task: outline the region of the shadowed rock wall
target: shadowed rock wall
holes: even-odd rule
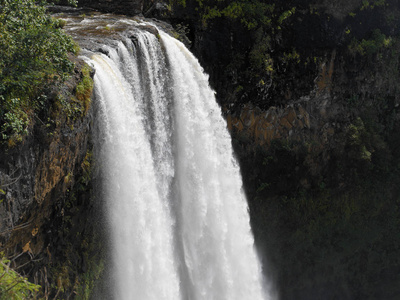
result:
[[[95,254],[88,254],[91,240],[86,236],[93,235],[93,221],[88,217],[92,212],[91,206],[89,175],[91,156],[90,132],[91,128],[91,108],[86,113],[76,114],[61,109],[59,102],[64,101],[66,109],[77,108],[77,86],[84,76],[82,69],[84,65],[83,61],[74,59],[75,71],[73,76],[55,90],[49,91],[49,117],[38,116],[36,122],[29,127],[29,133],[20,144],[12,147],[2,144],[0,148],[0,226],[0,251],[11,260],[11,267],[15,268],[32,282],[41,285],[40,298],[58,297],[65,299],[82,289],[77,285],[71,289],[72,283],[79,282],[79,274],[87,272],[89,263],[87,259]],[[73,274],[67,267],[79,266],[79,270],[75,267]],[[75,254],[87,251],[84,255]],[[48,120],[47,125],[42,120]],[[89,288],[87,284],[84,288]]]
[[[107,12],[117,13],[129,15],[134,15],[141,14],[143,9],[144,0],[79,0],[79,7],[88,7],[96,9]]]

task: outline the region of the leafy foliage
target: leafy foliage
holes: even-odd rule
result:
[[[39,290],[40,286],[32,283],[9,267],[9,262],[10,261],[3,257],[0,260],[0,300],[8,300],[12,299],[19,300],[33,298]]]
[[[372,1],[367,0],[363,0],[362,2],[362,6],[360,10],[368,9],[372,9],[376,7],[383,6],[387,5],[386,0],[370,0]]]
[[[277,1],[271,0],[264,1],[260,0],[237,0],[233,1],[223,0],[170,0],[173,10],[184,10],[190,17],[189,23],[196,19],[198,26],[206,31],[212,31],[214,27],[225,28],[232,33],[231,46],[225,50],[232,55],[228,60],[224,54],[218,61],[223,64],[225,58],[229,66],[223,68],[226,73],[226,78],[236,73],[235,84],[231,90],[236,91],[241,85],[245,90],[235,93],[235,98],[242,98],[261,99],[264,103],[267,97],[271,98],[271,90],[283,90],[277,87],[281,73],[291,68],[286,67],[289,57],[281,42],[283,32],[293,21],[297,12],[293,1],[287,1],[278,4]],[[225,99],[231,96],[220,95]],[[298,63],[301,59],[296,57]],[[293,53],[297,50],[293,48]]]
[[[295,12],[295,8],[291,8],[287,9],[284,4],[276,8],[274,1],[244,0],[229,1],[225,0],[169,0],[173,4],[181,5],[185,7],[189,5],[195,7],[195,11],[199,14],[204,26],[207,26],[207,21],[217,18],[223,17],[234,21],[238,21],[249,30],[256,29],[260,27],[271,27],[274,23],[281,24]]]
[[[370,39],[363,39],[360,41],[356,39],[353,39],[348,47],[351,53],[354,54],[367,55],[369,56],[378,53],[381,49],[389,47],[392,43],[392,38],[388,37],[384,34],[378,29],[377,29],[372,32]]]
[[[46,13],[45,2],[37,2],[33,0],[0,0],[0,113],[1,139],[17,142],[21,140],[32,120],[34,112],[40,109],[40,99],[44,89],[66,79],[73,69],[73,64],[68,58],[68,52],[75,52],[77,48],[71,38],[64,33],[57,22]]]

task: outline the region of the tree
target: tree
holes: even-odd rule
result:
[[[26,132],[35,112],[41,109],[40,100],[44,98],[43,93],[44,88],[66,79],[73,69],[73,64],[68,57],[68,52],[75,52],[77,48],[72,39],[61,29],[58,21],[47,14],[44,1],[37,3],[33,0],[0,0],[0,134],[0,139],[7,140],[11,137],[18,142]]]

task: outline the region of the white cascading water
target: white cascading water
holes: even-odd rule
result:
[[[265,287],[260,264],[254,248],[254,241],[250,227],[247,203],[243,193],[239,168],[233,154],[230,137],[206,75],[196,59],[181,43],[160,31],[158,36],[146,31],[136,31],[133,42],[127,38],[114,47],[103,46],[102,53],[90,54],[88,60],[95,70],[96,119],[98,130],[95,143],[97,150],[97,161],[101,163],[104,194],[109,223],[112,255],[112,294],[115,299],[168,299],[241,300],[270,299]]]

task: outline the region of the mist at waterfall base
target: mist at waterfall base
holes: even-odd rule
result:
[[[198,62],[184,45],[161,31],[156,35],[146,31],[135,30],[135,34],[116,42],[114,46],[103,45],[100,52],[87,54],[86,60],[95,70],[95,99],[94,104],[96,129],[94,136],[96,162],[102,170],[102,191],[109,230],[111,266],[108,270],[111,290],[107,292],[115,299],[195,299],[215,300],[236,299],[272,299],[269,289],[263,277],[260,263],[256,254],[249,221],[248,208],[243,192],[239,168],[233,154],[230,137],[213,91],[209,87],[208,79]]]

